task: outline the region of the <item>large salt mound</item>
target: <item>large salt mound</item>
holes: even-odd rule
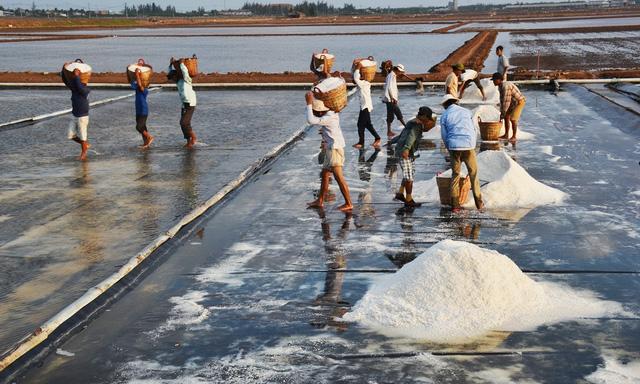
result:
[[[484,249],[470,243],[447,240],[438,243],[394,274],[382,277],[373,284],[364,296],[343,319],[360,323],[386,335],[416,338],[437,342],[463,342],[480,337],[493,330],[503,331],[532,330],[539,325],[586,317],[627,314],[619,303],[598,299],[592,292],[575,290],[568,286],[549,282],[537,282],[528,277],[507,257],[495,251]]]
[[[491,105],[481,105],[472,110],[472,118],[474,122],[476,130],[480,136],[479,118],[486,122],[493,121],[498,121],[500,117],[500,112],[495,106]],[[524,131],[519,127],[517,134],[517,140],[532,140],[535,136],[534,134]],[[505,131],[503,121],[502,127],[500,131],[500,135],[504,135]],[[509,133],[512,134],[512,131]]]
[[[482,101],[482,95],[476,85],[472,83],[466,88],[462,98],[460,102],[462,104],[492,104],[494,105],[499,103],[499,93],[498,89],[489,78],[479,80],[482,86],[486,96],[486,100]]]
[[[559,204],[568,196],[564,192],[548,186],[534,179],[517,163],[502,151],[485,151],[477,154],[478,172],[483,200],[487,208],[532,208],[540,205]],[[435,176],[431,180],[414,182],[413,195],[416,200],[439,203],[439,195]],[[464,206],[470,208],[474,206],[472,194],[470,192],[468,199]],[[463,163],[461,174],[467,175],[466,167]],[[451,169],[441,175],[451,177]]]

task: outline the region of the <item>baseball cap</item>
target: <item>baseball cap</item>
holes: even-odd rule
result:
[[[434,114],[430,107],[426,106],[423,106],[419,108],[418,112],[418,116],[425,116],[432,120],[432,121],[436,121],[437,117],[435,113]]]
[[[463,72],[465,71],[465,68],[463,64],[461,63],[457,63],[450,66],[454,69],[455,69],[459,70]]]
[[[491,80],[503,80],[503,75],[501,73],[497,72],[496,72],[492,75]]]
[[[313,102],[312,103],[312,110],[319,112],[322,112],[329,111],[329,110],[322,101],[314,98]]]
[[[403,72],[405,72],[405,68],[404,65],[400,64],[398,64],[395,68],[400,71]]]
[[[450,100],[459,100],[458,98],[450,94],[446,94],[443,98],[441,102],[441,104],[444,104]]]

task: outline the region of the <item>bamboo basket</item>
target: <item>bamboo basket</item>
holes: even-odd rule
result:
[[[80,81],[84,84],[88,84],[92,75],[91,68],[88,64],[87,66],[88,70],[89,71],[81,72],[79,76],[80,77]],[[70,81],[74,78],[74,71],[72,70],[67,69],[67,66],[65,66],[63,72],[64,75],[66,79]],[[73,62],[75,63],[79,63],[84,64],[84,63],[81,59],[77,59]]]
[[[313,64],[316,69],[323,65],[323,72],[327,73],[331,72],[331,70],[335,61],[335,56],[329,54],[326,48],[319,54],[314,54],[313,59]]]
[[[196,77],[198,74],[198,59],[195,54],[190,58],[182,58],[174,62],[174,68],[176,69],[179,80],[183,77],[182,72],[180,69],[180,63],[184,63],[188,71],[190,77]]]
[[[150,84],[152,74],[153,74],[152,66],[145,63],[142,64],[133,64],[127,67],[127,76],[129,83],[137,80],[136,78],[135,69],[133,72],[131,68],[135,66],[146,67],[150,69],[147,71],[142,71],[140,74],[142,88],[148,88]]]
[[[479,121],[480,133],[483,141],[495,141],[499,140],[499,137],[502,126],[502,121],[497,121],[487,122]]]
[[[347,106],[347,90],[346,83],[344,82],[336,88],[326,92],[322,92],[316,87],[313,88],[314,97],[320,100],[324,103],[326,107],[335,112],[339,112]]]
[[[376,72],[376,66],[371,66],[367,67],[362,67],[360,70],[361,75],[363,79],[369,82],[371,82],[374,80]]]
[[[437,176],[436,180],[439,192],[440,200],[440,204],[450,206],[451,204],[451,196],[450,191],[451,181],[451,177],[445,177]],[[459,188],[460,188],[459,199],[459,204],[462,205],[465,203],[468,197],[468,194],[471,188],[470,178],[468,175],[465,177],[460,177]]]

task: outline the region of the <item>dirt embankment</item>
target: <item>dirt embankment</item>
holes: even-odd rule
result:
[[[497,36],[497,31],[482,31],[471,39],[467,41],[460,47],[454,51],[443,61],[433,66],[429,71],[432,75],[440,74],[442,80],[451,70],[451,65],[458,63],[463,63],[465,67],[474,69],[480,72],[484,66],[484,63],[492,48]]]

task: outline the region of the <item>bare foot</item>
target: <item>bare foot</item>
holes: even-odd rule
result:
[[[78,159],[81,161],[86,161],[87,157],[87,153],[83,151],[79,157]]]
[[[508,140],[508,136],[506,135],[502,135],[504,136],[500,136],[499,139],[506,140]]]
[[[381,146],[381,141],[382,140],[378,139],[376,140],[372,143],[372,146],[377,149],[379,149]]]
[[[139,147],[142,149],[148,149],[153,141],[154,141],[154,137],[152,136],[148,136],[148,138],[142,146]]]
[[[356,144],[355,145],[354,143],[353,148],[359,149],[363,147],[363,145],[358,143]]]
[[[343,212],[348,212],[352,210],[353,208],[354,207],[350,204],[344,204],[338,207],[337,208],[337,209]]]
[[[515,138],[517,137],[513,136],[509,139],[509,142],[514,143],[518,140]]]
[[[307,204],[307,207],[310,208],[323,208],[323,202],[317,199]]]
[[[396,134],[392,131],[388,131],[387,134],[388,138],[391,138],[395,136]]]

